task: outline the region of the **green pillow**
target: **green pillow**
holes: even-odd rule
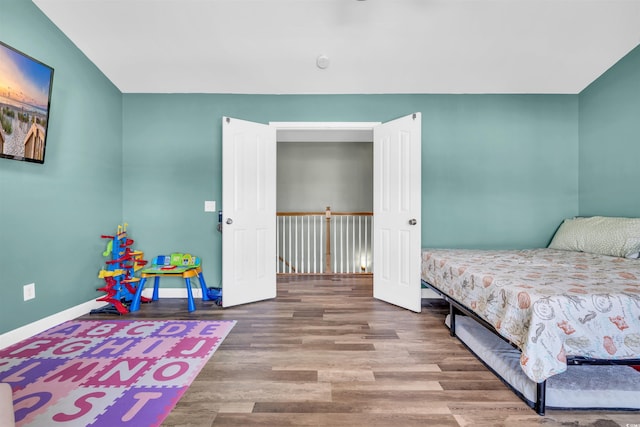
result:
[[[620,257],[636,257],[640,251],[640,218],[628,218],[595,216],[591,217],[565,219],[557,231],[548,247],[554,249],[571,250]]]

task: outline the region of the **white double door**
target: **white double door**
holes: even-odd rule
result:
[[[276,127],[223,116],[223,134],[222,255],[222,305],[226,307],[274,298],[276,293]],[[374,167],[373,224],[373,293],[376,298],[419,313],[421,308],[420,257],[421,227],[421,114],[415,113],[392,121],[373,126]]]

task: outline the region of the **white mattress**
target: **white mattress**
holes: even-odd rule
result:
[[[622,409],[640,409],[640,372],[628,366],[606,365],[602,366],[584,365],[571,365],[564,373],[553,376],[547,380],[546,391],[546,408],[595,408]],[[536,399],[536,384],[525,375],[520,366],[520,352],[472,319],[466,316],[456,315],[456,335],[463,342],[482,360],[512,387],[520,392],[531,405]],[[445,322],[449,326],[449,315]]]

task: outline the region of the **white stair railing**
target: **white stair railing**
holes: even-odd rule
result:
[[[328,206],[325,212],[278,212],[277,217],[277,248],[278,264],[277,274],[317,274],[332,273],[336,274],[371,273],[372,269],[371,237],[372,227],[372,212],[332,212]]]

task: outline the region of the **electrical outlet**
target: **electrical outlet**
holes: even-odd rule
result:
[[[29,283],[31,284],[24,285],[23,290],[24,301],[30,300],[35,298],[35,283]]]

